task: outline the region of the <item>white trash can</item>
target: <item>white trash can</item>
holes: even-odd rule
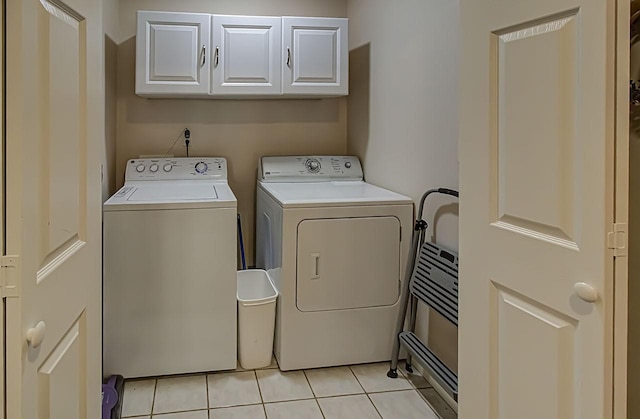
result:
[[[259,269],[238,271],[237,276],[238,324],[238,343],[239,361],[242,368],[247,369],[261,368],[270,365],[272,359],[275,322],[275,315],[276,301],[278,293],[267,272]]]

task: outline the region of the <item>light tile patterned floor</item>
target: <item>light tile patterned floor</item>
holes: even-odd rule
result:
[[[239,370],[230,372],[126,381],[122,410],[122,418],[153,419],[299,419],[366,419],[370,418],[417,419],[436,419],[440,418],[426,402],[443,404],[438,409],[448,408],[424,378],[417,374],[406,375],[404,371],[397,369],[403,374],[394,380],[385,377],[390,364],[385,363],[316,369],[302,371],[282,372],[277,369],[277,365],[274,361],[270,367],[253,371]],[[445,419],[456,416],[446,415]]]

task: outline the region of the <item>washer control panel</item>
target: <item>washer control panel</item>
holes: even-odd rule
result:
[[[275,156],[273,157],[262,157],[260,160],[258,176],[261,181],[266,182],[311,182],[341,180],[342,181],[356,181],[363,180],[363,174],[360,162],[358,158],[354,156]]]
[[[225,158],[215,157],[198,157],[190,158],[159,158],[133,159],[129,160],[127,164],[125,177],[126,181],[147,180],[173,180],[204,179],[212,180],[219,179],[227,180],[227,164]]]

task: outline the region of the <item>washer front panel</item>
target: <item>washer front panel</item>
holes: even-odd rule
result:
[[[363,180],[363,174],[360,162],[358,158],[354,156],[280,156],[276,157],[261,157],[258,178],[264,182],[317,182],[337,180],[344,181],[354,181]]]
[[[125,182],[135,181],[192,180],[222,180],[227,179],[227,164],[226,159],[219,157],[197,157],[193,158],[164,158],[142,159],[132,159],[128,161],[126,169]]]

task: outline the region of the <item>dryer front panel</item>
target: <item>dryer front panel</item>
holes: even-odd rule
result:
[[[399,298],[401,273],[400,246],[401,224],[399,219],[393,216],[303,220],[297,227],[297,262],[296,303],[298,310],[306,312],[351,309],[371,307],[389,306],[395,304]]]

